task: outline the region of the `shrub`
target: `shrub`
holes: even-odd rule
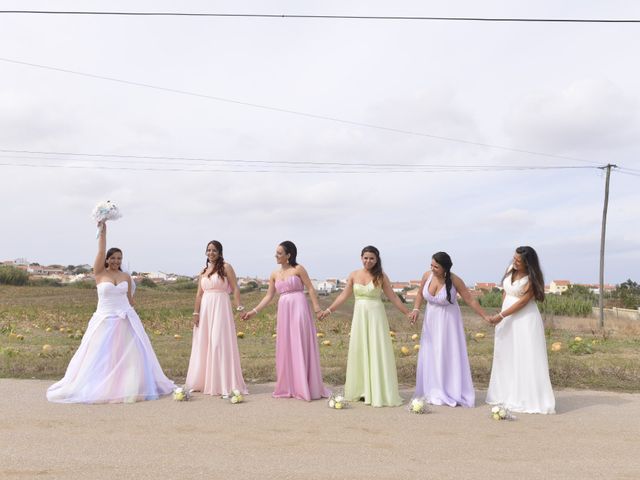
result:
[[[0,284],[12,285],[16,285],[20,286],[28,284],[29,276],[27,272],[23,270],[10,266],[0,266]]]
[[[151,288],[155,288],[158,286],[152,279],[145,277],[140,282],[138,286]]]

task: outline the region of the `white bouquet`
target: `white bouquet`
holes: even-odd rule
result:
[[[427,399],[423,397],[414,397],[411,401],[408,407],[408,412],[416,414],[420,414],[431,413],[427,405]]]
[[[122,216],[116,204],[108,200],[97,203],[92,212],[91,217],[96,223],[104,222],[108,220],[117,220]],[[100,228],[97,229],[96,239],[100,233]]]
[[[189,391],[184,387],[176,387],[173,392],[173,397],[175,401],[186,401],[190,400],[191,396]]]
[[[244,397],[243,396],[240,390],[236,389],[234,389],[229,397],[230,403],[233,404],[237,404],[243,402]]]
[[[516,418],[508,409],[501,405],[494,405],[491,410],[491,418],[495,420],[515,420]]]
[[[329,408],[336,409],[343,409],[349,407],[349,403],[342,394],[332,394],[329,398],[327,403]]]

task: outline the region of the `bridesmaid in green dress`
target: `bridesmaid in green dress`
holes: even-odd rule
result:
[[[376,407],[401,405],[403,401],[399,394],[396,365],[385,308],[381,300],[381,293],[384,292],[388,299],[406,316],[410,313],[393,291],[388,277],[384,274],[378,249],[372,246],[367,246],[362,250],[361,259],[364,268],[354,271],[349,275],[346,288],[322,314],[322,318],[327,317],[353,293],[355,300],[348,356],[345,389],[345,399],[352,401],[364,400],[364,403]]]

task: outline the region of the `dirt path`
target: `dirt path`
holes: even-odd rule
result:
[[[410,415],[404,407],[375,409],[358,403],[346,411],[329,410],[324,401],[275,400],[270,397],[271,385],[253,385],[245,403],[234,406],[221,399],[198,395],[190,402],[175,402],[170,399],[126,405],[63,405],[47,403],[44,396],[50,381],[0,379],[0,478],[17,479],[229,479],[374,479],[570,479],[589,478],[640,479],[640,394],[564,390],[557,393],[557,415],[519,415],[515,422],[499,422],[488,419],[488,407],[483,404],[485,392],[478,392],[477,409],[434,407],[432,415]],[[404,389],[403,396],[408,399],[412,391]]]

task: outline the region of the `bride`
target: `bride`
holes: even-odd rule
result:
[[[98,251],[94,265],[94,272],[98,294],[98,306],[89,323],[80,345],[68,365],[64,378],[47,389],[47,399],[52,402],[69,403],[115,403],[157,399],[162,395],[170,394],[175,386],[163,373],[140,319],[133,308],[132,293],[134,286],[131,276],[121,271],[122,251],[116,247],[106,251],[106,224],[101,221]]]
[[[503,279],[503,303],[501,312],[490,318],[490,322],[496,325],[493,362],[486,400],[488,404],[500,404],[515,412],[548,414],[555,413],[555,400],[549,376],[548,362],[544,326],[536,301],[544,301],[544,282],[537,254],[533,248],[526,246],[516,248],[513,260]]]

